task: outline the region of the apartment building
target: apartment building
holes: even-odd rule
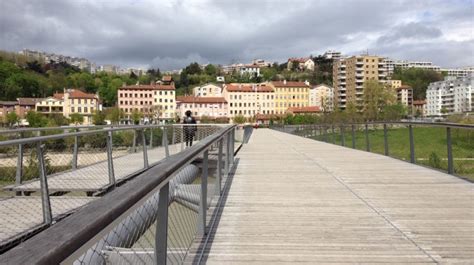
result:
[[[258,114],[275,114],[275,95],[274,88],[266,83],[254,84],[231,83],[224,85],[223,96],[228,103],[229,117],[233,117],[237,115],[242,115],[246,117],[253,117]]]
[[[410,86],[404,85],[402,85],[396,88],[397,96],[397,102],[398,102],[406,106],[412,106],[413,100],[413,90]]]
[[[401,87],[402,85],[402,81],[400,80],[387,80],[387,84],[393,89],[395,90],[396,89]]]
[[[17,98],[17,103],[16,112],[18,116],[18,117],[22,118],[22,119],[26,117],[26,114],[30,111],[35,110],[36,103],[41,101],[43,99],[41,98]]]
[[[269,86],[274,90],[275,98],[275,114],[282,114],[286,113],[287,109],[291,107],[305,107],[309,106],[309,94],[310,86],[309,82],[303,82],[289,81],[283,80],[285,81],[274,81],[269,83]]]
[[[222,97],[222,87],[211,83],[196,87],[193,88],[193,95],[196,97]]]
[[[445,69],[441,69],[441,72],[445,72],[447,76],[454,77],[467,77],[470,75],[474,74],[474,67],[468,67],[464,68],[455,68]]]
[[[177,96],[176,99],[176,110],[178,117],[183,118],[187,110],[191,111],[194,117],[199,118],[203,116],[214,118],[224,118],[228,116],[228,104],[224,97],[207,97],[185,96]]]
[[[42,114],[47,115],[63,115],[64,109],[64,103],[63,94],[61,93],[55,93],[52,97],[48,97],[43,99],[39,101],[35,104],[35,111]]]
[[[415,116],[425,117],[426,115],[426,101],[424,100],[414,100],[413,103],[413,109]]]
[[[250,65],[245,65],[239,69],[241,77],[243,75],[247,75],[251,77],[259,77],[260,75],[260,66],[255,64],[248,64]]]
[[[287,69],[290,70],[292,69],[294,64],[297,64],[297,68],[300,70],[307,70],[314,71],[315,67],[315,63],[314,62],[311,58],[307,57],[305,58],[289,58],[287,64]]]
[[[329,112],[333,111],[333,105],[334,89],[331,87],[324,84],[314,86],[310,88],[309,93],[309,106],[313,106],[317,107],[323,111],[325,112]]]
[[[95,94],[87,93],[77,89],[66,89],[63,93],[59,94],[55,94],[57,98],[61,98],[63,101],[63,114],[66,118],[70,118],[70,114],[77,113],[84,117],[83,125],[89,125],[93,124],[92,117],[96,111],[102,111],[102,106],[99,99],[99,96]]]
[[[16,102],[18,101],[0,101],[0,122],[2,122],[6,121],[6,117],[9,113],[14,112],[18,103]]]
[[[325,59],[336,60],[340,59],[342,56],[341,52],[332,50],[329,50],[327,51],[322,55]]]
[[[426,112],[427,116],[442,116],[450,114],[464,113],[473,111],[473,102],[472,104],[473,96],[473,75],[460,78],[448,77],[443,81],[435,82],[430,84],[426,92]]]
[[[346,58],[343,58],[333,63],[333,76],[334,98],[334,103],[336,107],[342,110],[346,108],[348,102],[352,102],[359,106],[363,103],[364,83],[369,80],[373,80],[381,82],[385,82],[387,78],[387,71],[384,58],[377,56],[362,55],[360,56],[354,56]]]

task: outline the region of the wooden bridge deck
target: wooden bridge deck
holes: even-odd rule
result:
[[[242,148],[237,156],[238,165],[225,201],[217,220],[203,259],[208,264],[259,264],[376,263],[453,263],[474,264],[474,185],[458,178],[433,170],[387,157],[324,143],[267,129],[259,129],[254,131],[249,143]]]

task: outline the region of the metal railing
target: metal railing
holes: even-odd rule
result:
[[[58,221],[80,208],[153,167],[161,161],[186,149],[186,128],[182,125],[144,125],[101,129],[11,140],[0,142],[0,214],[2,218],[0,232],[0,254]],[[194,125],[193,141],[199,143],[223,128],[222,125]]]
[[[222,186],[228,175],[234,160],[235,139],[236,135],[235,126],[220,127],[212,134],[205,137],[191,147],[169,157],[145,170],[132,180],[79,210],[70,217],[65,219],[11,250],[0,256],[0,263],[19,264],[106,264],[180,264],[191,258],[188,254],[190,248],[195,239],[205,237],[209,228],[209,218],[214,211],[213,207],[221,194]]]
[[[313,139],[344,146],[390,156],[414,163],[446,171],[447,173],[456,175],[474,182],[474,125],[449,123],[405,122],[372,122],[370,123],[338,124],[287,125],[283,126],[272,126],[273,129]],[[424,157],[417,157],[418,151]],[[417,139],[421,146],[417,147]],[[417,130],[420,136],[417,137]]]

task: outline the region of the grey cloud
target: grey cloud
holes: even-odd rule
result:
[[[465,62],[465,55],[472,46],[474,36],[463,45],[454,45],[452,41],[445,39],[440,29],[454,28],[463,23],[472,23],[472,3],[459,1],[451,3],[441,0],[422,0],[416,4],[408,0],[394,1],[356,0],[317,1],[303,0],[287,1],[283,0],[241,1],[209,0],[151,1],[117,1],[49,0],[36,1],[19,0],[0,2],[0,49],[17,50],[28,48],[55,52],[88,58],[100,64],[112,63],[124,66],[157,66],[163,69],[181,68],[192,60],[207,63],[225,64],[238,61],[246,62],[254,58],[262,58],[271,61],[285,61],[287,57],[314,55],[336,47],[344,53],[353,53],[367,48],[396,55],[400,57],[417,56],[417,52],[451,66],[456,62]],[[423,51],[414,48],[428,40],[435,40],[437,45],[428,45]],[[354,41],[346,36],[359,35],[363,47],[355,47]],[[440,47],[453,47],[457,49],[451,52],[440,53]],[[382,36],[373,40],[368,36]],[[429,24],[422,19],[429,19]]]

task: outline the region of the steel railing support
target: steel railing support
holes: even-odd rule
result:
[[[137,137],[136,132],[136,130],[133,130],[133,139],[132,148],[132,152],[136,153],[135,152],[137,151],[136,144]]]
[[[150,128],[150,139],[149,148],[152,149],[153,147],[153,128]]]
[[[219,197],[221,194],[221,190],[222,172],[222,168],[223,150],[223,138],[221,138],[218,143],[218,157],[217,164],[216,183],[216,188],[215,195],[216,193]]]
[[[158,209],[156,222],[155,245],[155,265],[166,265],[167,261],[167,250],[168,228],[168,217],[169,195],[169,181],[161,188],[159,192]]]
[[[384,135],[384,154],[387,156],[389,156],[389,152],[388,137],[387,124],[384,123],[383,125]]]
[[[202,168],[201,185],[201,194],[199,212],[198,228],[198,232],[197,232],[199,236],[203,236],[207,234],[206,227],[207,202],[207,193],[208,171],[208,150],[206,150],[203,154],[203,164]]]
[[[452,142],[451,133],[451,129],[450,127],[446,127],[447,148],[448,164],[448,174],[454,174],[453,156],[452,151]]]
[[[229,171],[230,167],[229,165],[230,159],[229,160],[230,155],[229,138],[229,134],[228,134],[223,137],[223,141],[225,137],[225,166],[224,164],[225,175],[226,179],[229,175]]]
[[[181,141],[181,151],[185,150],[184,149],[184,126],[181,126],[181,131],[180,135]]]
[[[113,145],[112,140],[112,131],[109,131],[107,135],[107,154],[108,170],[109,184],[111,185],[115,185],[115,179],[113,163],[112,149]]]
[[[37,144],[37,153],[39,165],[39,174],[40,180],[41,196],[43,216],[43,220],[45,224],[52,224],[52,213],[50,201],[47,177],[46,167],[44,157],[44,145],[42,145],[40,141]]]
[[[78,157],[78,143],[79,139],[78,136],[74,136],[73,156],[72,159],[72,169],[77,169]],[[76,129],[75,128],[75,132],[77,132],[80,130]]]
[[[409,125],[409,132],[410,150],[410,161],[411,163],[415,163],[416,162],[415,159],[414,140],[413,133],[413,129],[412,125]]]
[[[333,144],[336,144],[335,130],[334,125],[331,126],[332,134],[332,140]]]
[[[23,169],[23,157],[24,153],[23,148],[24,148],[23,144],[19,144],[18,147],[17,165],[15,179],[15,185],[21,185],[22,181]],[[24,136],[23,133],[20,133],[20,138],[21,140]],[[20,195],[19,192],[17,192],[17,195]]]
[[[352,141],[352,147],[354,150],[356,146],[355,133],[355,125],[351,125]]]
[[[143,155],[144,167],[145,169],[149,167],[148,158],[147,147],[145,133],[145,129],[141,130],[142,141],[143,149]]]
[[[366,145],[366,151],[370,152],[370,144],[369,137],[368,128],[368,124],[365,124],[365,129]]]
[[[165,150],[165,154],[166,158],[169,157],[170,153],[169,155],[169,147],[168,142],[167,131],[166,126],[163,127],[162,136],[162,145],[164,146]],[[173,128],[173,132],[174,134],[174,130]]]
[[[345,139],[344,130],[344,126],[342,126],[340,127],[341,137],[341,145],[344,146],[345,146]]]

